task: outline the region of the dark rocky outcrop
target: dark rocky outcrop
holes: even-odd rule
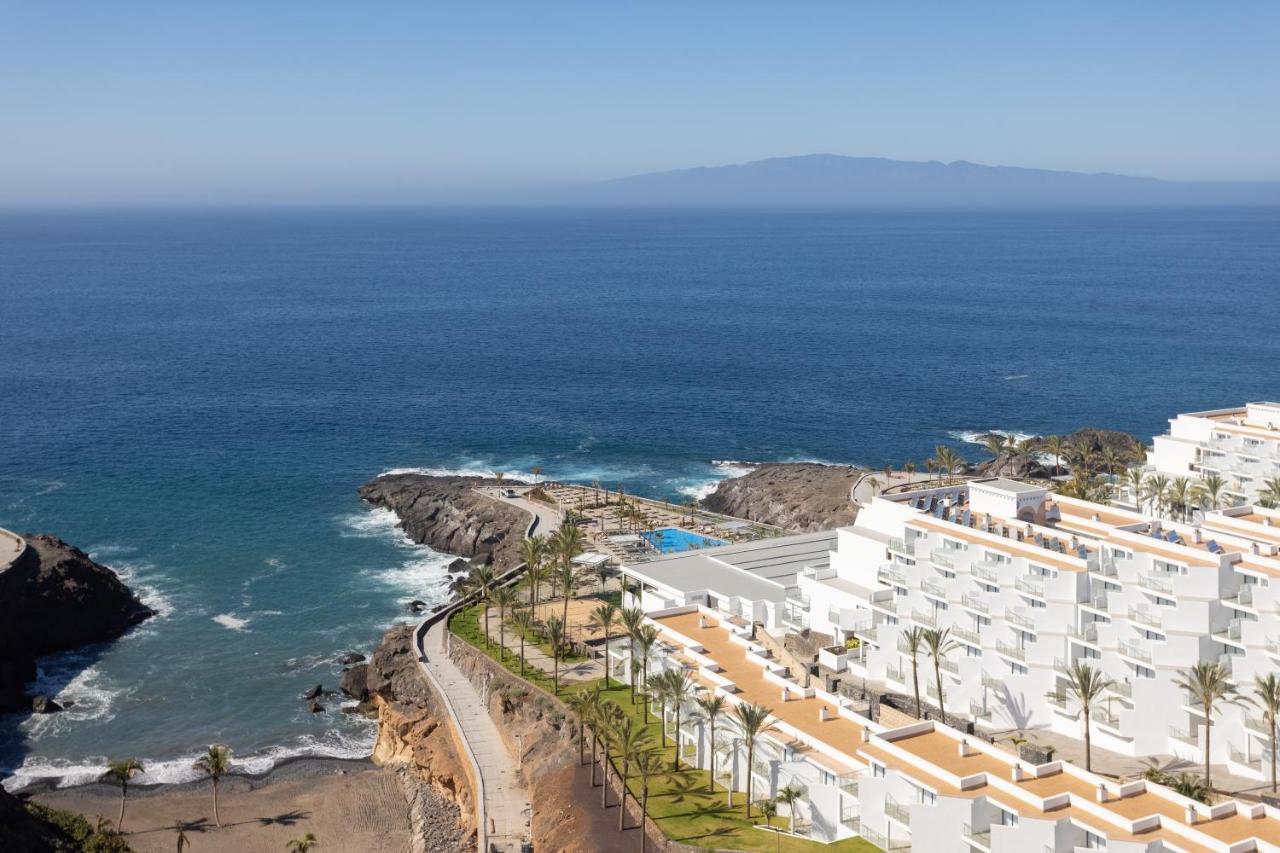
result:
[[[723,481],[703,502],[703,506],[711,511],[803,532],[825,529],[853,523],[858,508],[850,501],[850,490],[865,469],[814,463],[772,463],[760,465],[745,475]]]
[[[84,552],[52,535],[26,535],[28,547],[8,568],[0,572],[0,712],[29,711],[33,701],[24,694],[24,684],[35,677],[35,662],[38,657],[113,639],[153,614],[111,570],[92,561]]]
[[[496,481],[475,477],[441,477],[417,474],[391,474],[381,476],[360,487],[360,496],[373,505],[387,508],[396,513],[406,534],[415,542],[427,545],[437,550],[505,568],[519,563],[518,548],[531,518],[526,512],[476,492],[478,486],[496,486]]]
[[[46,714],[55,713],[64,710],[64,707],[50,697],[43,695],[38,695],[33,698],[31,705],[31,710],[37,714]]]
[[[57,826],[37,809],[28,809],[24,801],[0,788],[0,851],[23,851],[27,853],[80,849],[64,831]]]
[[[321,684],[317,684],[303,694],[303,698],[307,700],[315,700],[324,692]]]
[[[368,699],[370,691],[368,685],[369,664],[359,664],[348,669],[343,673],[340,684],[340,691],[350,698],[362,701]]]
[[[337,662],[339,665],[346,666],[357,663],[363,662],[366,660],[366,656],[361,653],[351,653],[345,654],[338,658]]]

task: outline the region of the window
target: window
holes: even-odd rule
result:
[[[1014,827],[1018,826],[1019,819],[1017,814],[1006,810],[1002,808],[996,807],[997,813],[993,822],[998,825],[1005,826]]]
[[[962,644],[962,645],[966,652],[966,657],[977,658],[982,658],[982,650],[971,646],[967,644]]]
[[[1102,850],[1107,850],[1107,839],[1087,830],[1085,832],[1085,842],[1083,846],[1085,849]]]
[[[1029,670],[1026,666],[1010,662],[1011,674],[1018,675],[1022,675],[1027,674]]]
[[[1027,600],[1029,600],[1031,608],[1048,608],[1046,603],[1035,598],[1031,598]]]
[[[917,801],[922,804],[932,805],[936,803],[937,798],[935,793],[921,788],[922,789],[917,789],[918,794]]]
[[[873,778],[882,778],[887,774],[884,766],[872,761],[871,765]]]
[[[1137,678],[1150,679],[1155,679],[1155,673],[1153,669],[1140,665],[1135,665],[1135,675]]]

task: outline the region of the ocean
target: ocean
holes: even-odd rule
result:
[[[755,460],[809,460],[876,465],[922,459],[942,442],[980,459],[973,434],[995,429],[1036,435],[1102,425],[1150,438],[1174,413],[1280,396],[1280,209],[1060,212],[449,210],[8,211],[0,214],[0,527],[58,534],[120,572],[161,614],[115,643],[45,660],[38,689],[76,703],[61,715],[0,720],[0,765],[15,788],[47,776],[67,784],[95,777],[107,755],[145,758],[143,783],[188,778],[191,759],[210,742],[226,743],[255,771],[289,755],[366,756],[374,739],[372,724],[343,714],[334,699],[312,716],[300,694],[316,683],[336,688],[340,653],[370,650],[411,599],[441,600],[445,556],[405,541],[390,515],[361,505],[356,487],[387,469],[528,472],[687,499]]]

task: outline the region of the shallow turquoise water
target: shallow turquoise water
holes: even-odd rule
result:
[[[712,547],[725,544],[724,541],[682,529],[667,527],[641,533],[642,537],[662,553],[675,553],[697,548]]]

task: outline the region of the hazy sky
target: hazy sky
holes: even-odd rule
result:
[[[466,188],[551,185],[663,169],[817,152],[1046,167],[1190,179],[1280,179],[1280,3],[855,3],[568,2],[458,3],[252,2],[0,2],[0,201],[395,201],[446,197]]]

